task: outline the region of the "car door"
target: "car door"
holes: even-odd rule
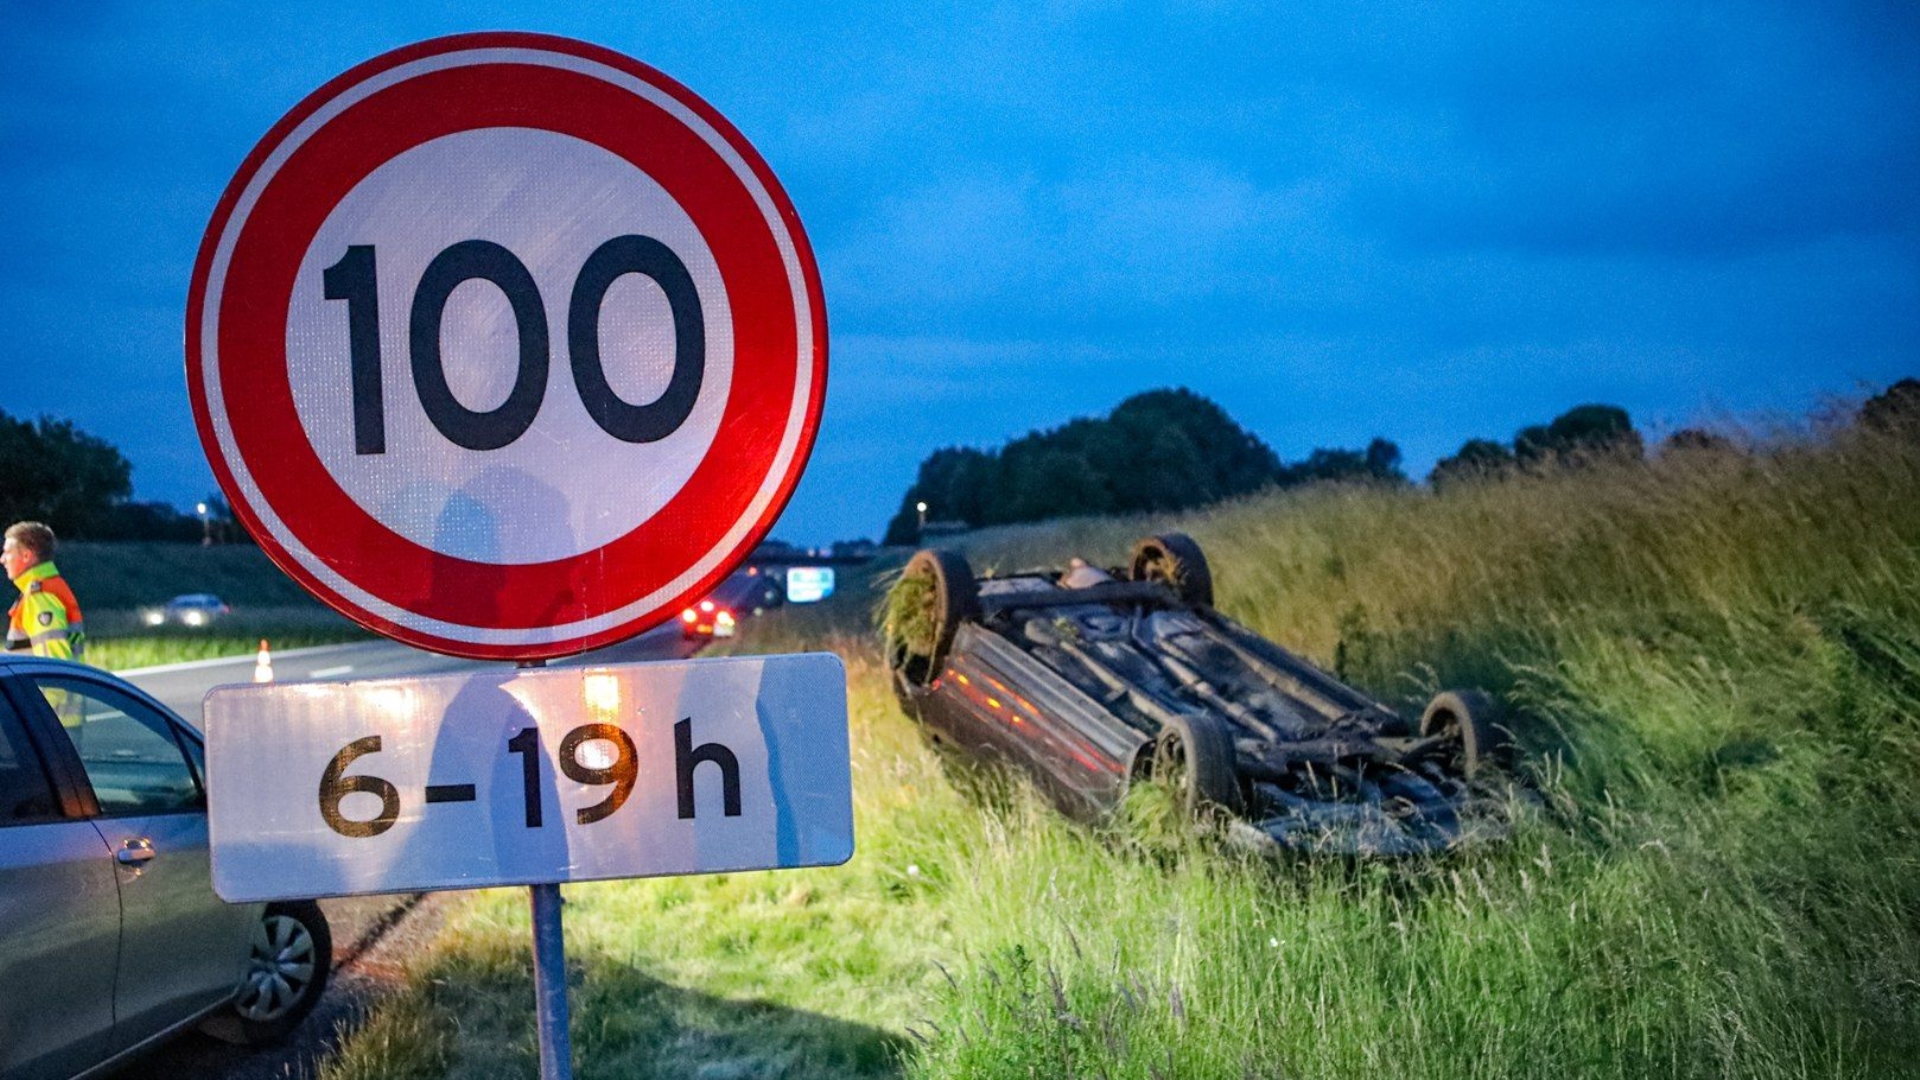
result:
[[[98,808],[95,822],[114,860],[123,911],[120,959],[114,991],[117,1043],[124,1048],[138,1043],[227,999],[242,977],[256,907],[225,904],[212,892],[204,795],[197,761],[199,746],[182,723],[156,705],[107,680],[78,673],[34,672],[28,676],[47,712],[56,717]]]
[[[1068,814],[1093,819],[1110,810],[1125,793],[1127,775],[1143,738],[1067,683],[1065,679],[1005,640],[986,631],[975,631],[966,655],[952,664],[957,676],[967,675],[975,720],[1007,759],[1029,772],[1049,796]]]
[[[946,741],[975,756],[1005,764],[1023,765],[1023,754],[1006,728],[1004,715],[989,705],[985,668],[976,657],[981,641],[992,637],[990,633],[964,624],[958,631],[943,668],[929,681],[924,720]]]
[[[33,1080],[67,1077],[113,1053],[113,989],[119,948],[120,904],[112,857],[100,832],[85,818],[72,785],[56,783],[49,762],[6,693],[7,679],[0,678],[0,1079]]]

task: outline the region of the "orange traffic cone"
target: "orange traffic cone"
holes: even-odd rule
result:
[[[253,679],[254,683],[267,683],[272,682],[274,678],[268,640],[261,639],[256,661]]]

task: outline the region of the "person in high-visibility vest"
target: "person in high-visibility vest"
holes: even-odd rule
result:
[[[4,534],[4,546],[0,548],[0,564],[22,595],[10,608],[6,644],[7,650],[30,649],[35,656],[72,660],[82,660],[85,646],[84,622],[78,600],[51,560],[55,543],[54,531],[40,522],[20,522],[9,527]]]

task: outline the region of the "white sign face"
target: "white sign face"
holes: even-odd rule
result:
[[[622,640],[669,619],[711,591],[766,535],[795,488],[816,435],[827,375],[825,304],[811,250],[788,198],[750,143],[708,104],[660,72],[606,49],[547,35],[486,33],[423,41],[363,63],[309,96],[264,137],[234,177],[208,225],[188,294],[187,381],[203,446],[234,511],[274,562],[322,600],[376,632],[434,651],[493,659],[553,658]]]
[[[361,180],[321,225],[300,263],[287,313],[286,354],[292,397],[307,441],[346,495],[382,525],[424,549],[476,563],[520,565],[572,559],[612,543],[652,519],[682,489],[713,443],[732,384],[732,335],[709,337],[696,388],[678,425],[653,441],[624,441],[599,427],[571,368],[546,371],[544,390],[519,438],[481,450],[446,439],[420,394],[382,393],[381,453],[361,453],[340,422],[355,415],[355,388],[342,359],[351,355],[349,302],[327,298],[329,266],[356,244],[376,239],[377,273],[366,282],[379,312],[410,312],[415,288],[438,256],[468,238],[483,237],[514,254],[532,282],[533,320],[547,327],[548,352],[569,359],[553,328],[568,328],[574,276],[609,238],[642,232],[660,242],[686,270],[679,313],[655,278],[633,271],[612,279],[596,313],[602,374],[620,402],[656,402],[667,394],[676,370],[679,321],[697,312],[703,325],[731,326],[731,308],[715,256],[681,206],[642,170],[600,146],[572,136],[526,128],[485,128],[438,137],[394,157]],[[439,317],[439,349],[451,398],[476,413],[497,410],[509,401],[523,373],[519,355],[523,331],[511,299],[492,281],[474,276],[454,286]],[[381,319],[377,350],[380,388],[413,387],[411,319]]]
[[[544,668],[352,683],[287,683],[217,688],[205,699],[210,831],[215,892],[230,902],[254,901],[829,865],[852,857],[853,832],[844,666],[830,653],[557,669]]]

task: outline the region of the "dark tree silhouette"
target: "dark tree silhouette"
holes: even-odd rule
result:
[[[85,534],[84,538],[104,540],[155,540],[179,542],[198,542],[202,535],[202,527],[196,516],[184,513],[172,505],[154,501],[138,502],[128,501],[116,505],[104,521]]]
[[[1384,438],[1376,437],[1369,444],[1366,451],[1366,468],[1369,475],[1376,479],[1405,482],[1406,478],[1401,466],[1403,455],[1398,445]]]
[[[911,544],[918,539],[919,503],[925,501],[929,521],[959,521],[974,527],[1080,515],[1177,511],[1247,494],[1265,487],[1327,481],[1405,483],[1399,447],[1380,437],[1361,450],[1317,449],[1302,462],[1284,465],[1268,445],[1235,422],[1218,404],[1188,389],[1149,390],[1120,402],[1106,418],[1078,418],[1054,429],[1029,432],[996,451],[961,448],[938,449],[924,461],[885,532],[887,544]]]
[[[1506,445],[1492,440],[1475,438],[1469,440],[1453,455],[1439,460],[1429,475],[1429,483],[1437,489],[1455,483],[1496,479],[1510,472],[1516,464],[1514,454]]]
[[[1535,468],[1567,466],[1600,459],[1641,460],[1645,447],[1626,410],[1612,405],[1586,404],[1568,410],[1547,424],[1526,426],[1516,433],[1511,446],[1487,439],[1470,439],[1452,456],[1439,460],[1429,475],[1429,482],[1437,491],[1451,484],[1501,479],[1520,466]]]
[[[1054,429],[1027,433],[995,451],[951,447],[933,452],[924,462],[886,530],[887,543],[911,543],[917,539],[920,501],[928,503],[928,519],[982,526],[1088,514],[1177,510],[1245,494],[1277,481],[1279,458],[1257,437],[1239,426],[1215,403],[1187,389],[1161,389],[1135,395],[1120,403],[1106,418],[1080,418]]]
[[[118,506],[131,495],[131,463],[111,444],[79,430],[72,422],[43,416],[31,422],[14,418],[0,409],[0,518],[8,523],[28,519],[44,521],[63,537],[83,538],[107,532]]]
[[[927,502],[931,519],[964,521],[976,525],[985,523],[985,501],[999,485],[999,463],[996,454],[967,447],[952,447],[936,450],[921,465],[916,479],[904,496],[901,507],[887,527],[885,542],[891,544],[913,543],[918,537],[918,503]]]
[[[1395,443],[1383,438],[1374,438],[1364,450],[1332,448],[1316,448],[1301,462],[1283,465],[1277,473],[1277,482],[1284,487],[1323,482],[1372,482],[1405,483],[1406,479],[1400,467],[1401,452]]]
[[[1861,425],[1869,429],[1889,433],[1920,435],[1920,379],[1903,378],[1869,400],[1862,406],[1859,417]]]
[[[1662,441],[1660,449],[1662,454],[1685,453],[1737,453],[1739,448],[1731,439],[1717,433],[1698,428],[1685,428],[1673,432]]]
[[[1529,463],[1563,463],[1598,457],[1627,457],[1638,459],[1643,455],[1643,443],[1626,410],[1612,405],[1588,404],[1574,407],[1544,426],[1537,425],[1524,428],[1516,435],[1513,449],[1518,460]]]

